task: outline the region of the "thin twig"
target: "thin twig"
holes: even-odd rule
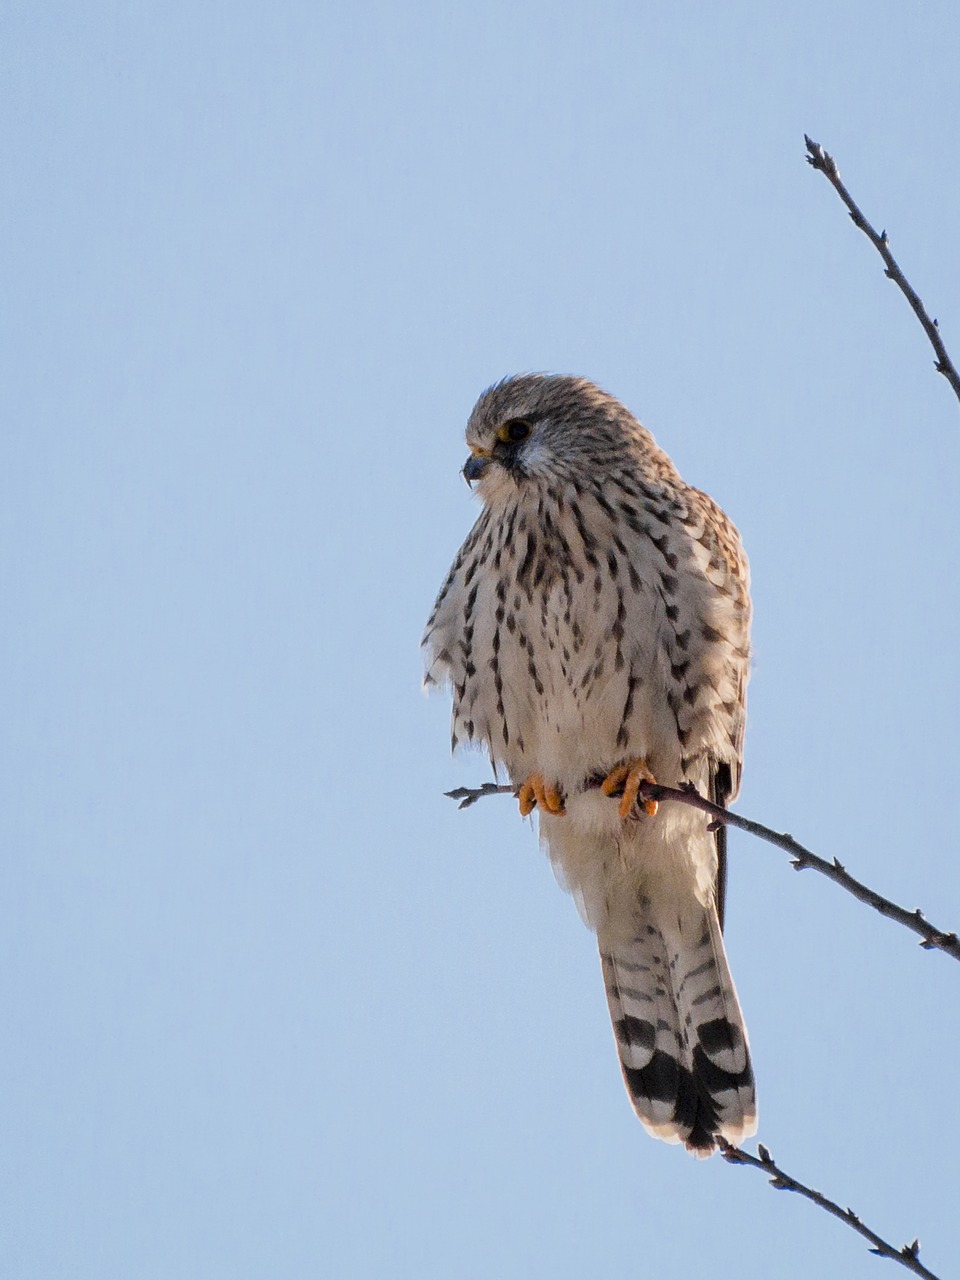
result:
[[[813,868],[886,917],[899,923],[919,936],[924,949],[938,949],[960,962],[960,939],[956,932],[946,932],[934,926],[923,914],[919,908],[911,912],[879,894],[854,878],[836,858],[829,861],[808,850],[788,834],[777,832],[755,821],[726,810],[700,795],[692,785],[676,789],[642,781],[638,799],[669,800],[689,805],[702,811],[710,817],[713,823],[721,823],[741,829],[780,848],[789,854],[796,870]],[[515,793],[513,786],[488,783],[479,788],[459,788],[445,794],[459,802],[459,808],[466,808],[487,795]]]
[[[859,208],[842,181],[835,160],[818,144],[805,135],[808,163],[827,177],[848,210],[855,225],[865,233],[882,257],[885,264],[885,274],[898,285],[916,315],[937,355],[935,367],[948,381],[960,400],[960,378],[940,336],[937,320],[930,318],[921,300],[891,253],[887,234],[885,230],[878,234]]]
[[[493,783],[485,783],[477,788],[460,787],[443,794],[449,798],[459,801],[458,809],[466,809],[485,796],[497,794],[517,794],[518,789],[508,784],[504,785]]]
[[[796,1192],[839,1219],[871,1243],[870,1253],[897,1261],[915,1274],[930,1280],[937,1280],[936,1275],[919,1261],[920,1244],[918,1239],[897,1249],[867,1227],[851,1209],[844,1209],[821,1193],[799,1182],[777,1166],[766,1147],[758,1143],[759,1158],[751,1155],[719,1138],[719,1145],[723,1158],[731,1164],[747,1165],[761,1170],[770,1175],[770,1183],[774,1188]]]

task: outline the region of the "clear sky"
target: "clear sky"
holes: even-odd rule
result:
[[[919,327],[827,184],[803,162],[804,130],[829,148],[960,355],[958,10],[955,3],[512,3],[10,3],[0,19],[4,206],[0,463],[2,554],[0,841],[0,1276],[147,1280],[587,1277],[891,1275],[848,1230],[758,1176],[652,1141],[632,1116],[620,1081],[593,942],[512,804],[494,799],[458,814],[442,791],[488,776],[480,758],[448,759],[448,700],[420,695],[419,634],[443,575],[477,511],[459,475],[468,409],[487,383],[525,368],[586,374],[625,400],[693,482],[712,492],[740,526],[754,567],[755,649],[742,810],[794,835],[948,928],[960,925],[955,789],[960,701],[960,412]],[[754,1046],[763,1140],[786,1168],[854,1208],[897,1244],[919,1234],[934,1271],[957,1271],[960,969],[767,846],[732,835],[727,942]]]

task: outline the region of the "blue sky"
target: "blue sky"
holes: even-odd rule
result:
[[[742,811],[783,829],[949,929],[960,922],[952,780],[957,770],[960,415],[917,324],[825,181],[803,163],[804,131],[829,148],[960,356],[960,266],[953,250],[960,198],[953,134],[960,107],[955,4],[536,5],[172,3],[8,5],[0,24],[5,201],[2,414],[2,920],[0,924],[0,1271],[6,1277],[463,1277],[878,1274],[882,1267],[846,1229],[748,1171],[696,1161],[647,1137],[630,1112],[619,1077],[593,943],[511,803],[491,800],[458,814],[442,791],[488,776],[480,758],[448,759],[448,702],[420,695],[419,633],[443,574],[476,513],[462,480],[463,423],[479,390],[510,371],[541,369],[589,375],[631,405],[691,482],[709,490],[739,524],[754,567],[755,648]],[[854,1208],[897,1244],[918,1234],[934,1271],[957,1269],[956,1186],[948,1163],[960,1123],[957,967],[764,845],[732,836],[727,942],[753,1042],[764,1140],[784,1166]]]

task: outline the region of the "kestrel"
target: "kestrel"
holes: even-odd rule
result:
[[[704,814],[687,805],[637,800],[642,779],[673,786],[689,783],[723,806],[739,791],[749,657],[748,565],[735,528],[710,497],[686,484],[651,435],[621,403],[584,378],[521,374],[484,391],[470,416],[465,435],[470,454],[462,473],[483,498],[483,510],[453,563],[426,627],[427,684],[449,682],[453,691],[453,743],[480,743],[517,788],[522,814],[537,810],[541,836],[561,882],[570,889],[598,939],[607,998],[626,1087],[637,1115],[652,1135],[708,1156],[721,1136],[733,1144],[756,1130],[755,1092],[746,1029],[727,961],[722,934],[726,863],[725,828],[712,831]]]

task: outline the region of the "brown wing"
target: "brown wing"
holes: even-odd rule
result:
[[[718,860],[715,887],[715,900],[721,931],[724,926],[727,866],[727,827],[720,823],[714,833]],[[714,804],[726,809],[733,788],[730,764],[720,763],[714,769],[711,777],[710,798]]]
[[[749,628],[750,622],[749,567],[737,529],[722,510],[709,496],[698,491],[705,518],[715,539],[715,547],[727,569],[727,588],[737,602],[742,619],[742,636],[740,650],[742,657],[738,694],[739,705],[745,710],[747,677],[749,673]],[[735,762],[717,762],[712,765],[710,783],[710,800],[725,809],[740,791],[745,717],[741,714],[735,747],[736,758]],[[716,905],[721,928],[724,924],[727,862],[727,828],[721,824],[715,831],[718,865],[715,891]]]

